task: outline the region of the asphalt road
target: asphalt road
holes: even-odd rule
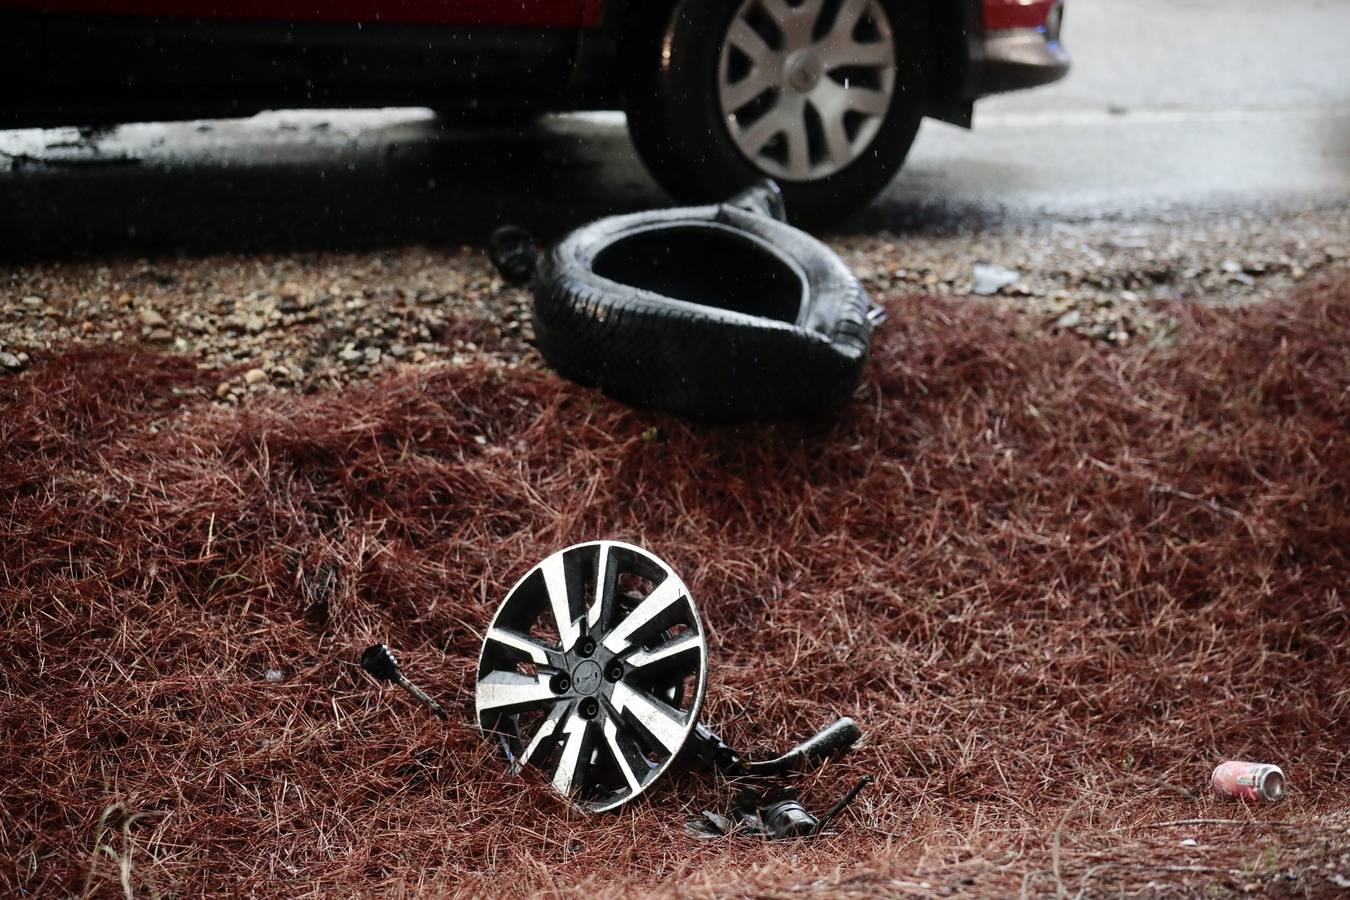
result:
[[[1051,87],[981,102],[973,132],[926,122],[906,169],[877,204],[841,227],[845,233],[1106,219],[1147,220],[1178,214],[1345,205],[1350,195],[1350,3],[1337,0],[1069,0],[1064,40],[1076,59],[1070,79]],[[501,221],[519,222],[547,237],[594,216],[669,202],[638,163],[618,114],[554,117],[522,133],[447,128],[424,109],[347,112],[276,112],[245,120],[129,125],[86,142],[72,129],[1,132],[0,191],[0,254],[14,258],[389,246],[416,242],[478,243]]]

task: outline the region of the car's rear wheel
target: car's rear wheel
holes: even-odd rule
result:
[[[697,202],[723,197],[765,174],[780,182],[793,222],[811,224],[837,219],[866,204],[887,185],[903,162],[919,126],[927,29],[916,2],[901,0],[682,0],[638,41],[632,57],[635,77],[628,104],[629,125],[636,147],[655,177],[678,199]]]

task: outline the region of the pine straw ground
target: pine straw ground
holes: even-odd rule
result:
[[[1052,335],[969,302],[895,296],[860,396],[828,421],[726,430],[623,407],[533,367],[410,371],[367,386],[305,396],[274,394],[227,412],[207,402],[218,377],[171,356],[70,351],[0,384],[0,629],[3,746],[0,884],[6,893],[335,895],[455,891],[497,897],[558,890],[591,896],[961,894],[1335,893],[1350,874],[1350,614],[1350,280],[1324,281],[1284,303],[1235,311],[1184,310],[1172,340],[1117,350]],[[864,772],[877,777],[832,836],[811,842],[699,841],[682,830],[692,814],[729,803],[733,787],[701,773],[677,773],[621,813],[589,818],[569,811],[543,787],[509,776],[470,724],[473,668],[482,629],[513,579],[554,548],[604,535],[639,542],[668,559],[693,587],[711,636],[712,670],[704,719],[745,749],[780,748],[844,713],[869,730],[862,748],[798,779],[808,804],[824,807]],[[1203,790],[1210,768],[1225,757],[1278,761],[1292,780],[1285,803],[1256,807],[1215,801]],[[414,677],[447,701],[453,718],[444,724],[350,665],[364,645],[387,638]]]

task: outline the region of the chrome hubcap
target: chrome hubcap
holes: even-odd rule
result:
[[[732,21],[721,50],[718,82],[720,107],[733,141],[746,158],[768,175],[793,182],[824,178],[846,167],[863,153],[883,124],[895,89],[895,48],[891,24],[879,0],[744,0]]]
[[[819,58],[809,51],[798,51],[788,58],[786,65],[786,82],[788,86],[799,93],[810,94],[818,84],[824,72],[823,66]]]
[[[671,764],[696,722],[706,683],[706,644],[695,606],[686,586],[663,561],[638,547],[610,540],[572,546],[547,557],[510,590],[486,634],[478,669],[476,707],[480,730],[501,743],[513,768],[531,765],[545,770],[554,789],[588,811],[610,810],[643,792]]]

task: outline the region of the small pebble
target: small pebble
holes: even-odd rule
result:
[[[258,385],[268,381],[268,375],[262,368],[254,368],[247,371],[244,376],[245,382],[250,385]]]
[[[1074,328],[1080,323],[1082,316],[1081,312],[1076,309],[1071,309],[1066,312],[1055,320],[1054,327],[1063,330],[1068,330]]]

